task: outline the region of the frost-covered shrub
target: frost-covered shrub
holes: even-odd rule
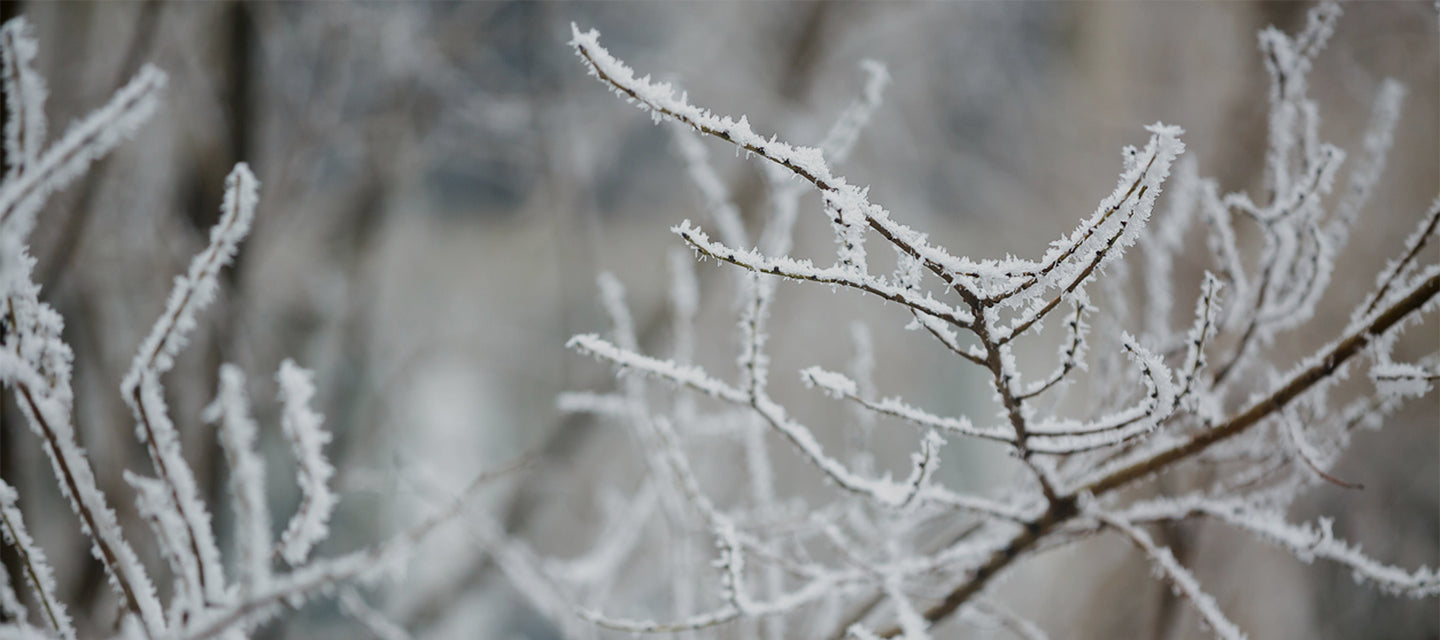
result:
[[[315,392],[311,373],[287,359],[276,374],[283,434],[297,462],[300,503],[277,542],[272,539],[264,462],[256,451],[257,425],[251,416],[243,371],[232,364],[220,366],[218,395],[203,416],[215,425],[230,473],[229,500],[235,522],[233,572],[228,577],[210,512],[181,449],[179,434],[167,408],[164,380],[197,324],[197,314],[216,296],[219,273],[230,264],[256,215],[260,185],[245,164],[237,164],[227,178],[221,214],[205,247],[176,280],[170,296],[119,388],[135,419],[135,435],[148,452],[154,475],[125,472],[136,509],[150,531],[124,531],[112,505],[118,498],[101,490],[87,452],[77,444],[71,367],[74,356],[62,337],[63,319],[43,298],[32,274],[35,261],[28,253],[28,236],[47,197],[83,174],[89,166],[136,132],[154,113],[167,76],[148,65],[99,108],[70,127],[58,140],[46,144],[45,82],[31,67],[38,47],[22,17],[0,26],[0,59],[7,118],[3,133],[6,170],[0,193],[0,380],[12,394],[76,519],[118,602],[119,616],[109,615],[123,638],[241,638],[283,609],[356,579],[381,574],[407,551],[408,546],[457,513],[458,504],[382,543],[334,558],[312,558],[314,546],[329,536],[329,521],[337,500],[329,485],[334,471],[324,452],[330,435],[310,403]],[[28,610],[4,571],[0,571],[0,638],[77,638],[76,626],[60,597],[46,553],[27,530],[18,491],[0,480],[0,535],[15,553],[36,610]],[[158,589],[132,541],[147,534],[173,583],[169,590]],[[97,611],[73,613],[92,628]],[[347,593],[352,611],[369,611],[352,594]]]
[[[1394,81],[1382,85],[1364,145],[1341,178],[1346,152],[1319,139],[1319,108],[1307,95],[1306,77],[1341,13],[1328,2],[1312,10],[1301,33],[1261,32],[1260,45],[1271,85],[1264,197],[1222,192],[1185,153],[1182,128],[1156,123],[1143,146],[1124,149],[1118,184],[1090,215],[1036,258],[970,259],[934,244],[836,172],[879,102],[886,78],[882,67],[868,65],[871,83],[817,147],[798,146],[757,132],[748,120],[714,114],[671,85],[638,74],[601,46],[598,32],[574,29],[571,45],[594,77],[659,122],[671,123],[692,178],[708,207],[709,229],[688,220],[671,228],[698,257],[738,267],[739,376],[731,380],[694,361],[697,289],[687,255],[673,256],[673,352],[664,358],[641,353],[619,281],[601,276],[602,303],[613,324],[610,335],[576,335],[569,346],[615,366],[622,375],[617,392],[566,394],[561,409],[600,415],[630,427],[645,463],[645,478],[628,513],[599,537],[590,556],[550,567],[550,575],[599,628],[635,632],[723,631],[731,622],[772,637],[928,637],[932,626],[956,616],[1035,638],[1041,631],[988,596],[997,578],[1039,553],[1111,532],[1134,544],[1217,637],[1244,637],[1195,578],[1148,530],[1152,525],[1208,517],[1286,550],[1306,563],[1318,559],[1343,565],[1361,582],[1395,595],[1433,597],[1440,593],[1440,575],[1430,568],[1402,569],[1370,557],[1332,533],[1330,522],[1290,523],[1283,513],[1304,489],[1322,481],[1350,486],[1329,471],[1358,427],[1378,428],[1405,398],[1427,394],[1437,376],[1434,355],[1416,364],[1391,362],[1393,341],[1438,306],[1440,266],[1422,256],[1440,221],[1440,199],[1430,207],[1336,336],[1306,334],[1344,246],[1384,168],[1405,91]],[[946,417],[916,405],[872,378],[873,351],[863,324],[856,331],[856,365],[847,373],[812,367],[797,372],[807,386],[861,410],[838,450],[770,392],[767,323],[778,280],[816,283],[878,298],[944,349],[984,371],[997,411]],[[758,236],[744,227],[695,134],[719,139],[765,166],[773,208]],[[979,494],[961,493],[935,480],[947,439],[997,442],[1028,470]],[[788,256],[800,195],[814,190],[834,231],[836,258],[828,265]],[[834,489],[830,499],[817,506],[779,490],[765,433],[776,434]],[[920,435],[908,470],[879,470],[865,443],[879,434],[876,414],[909,423]],[[632,552],[664,567],[644,602],[615,600],[605,588]],[[1065,332],[1053,369],[1021,368],[1015,346],[1040,334],[1047,320]],[[1120,302],[1129,273],[1121,259],[1131,249],[1141,253],[1145,316],[1132,319]],[[1202,243],[1209,253],[1194,301],[1171,299],[1196,283],[1176,282],[1176,258]],[[1155,479],[1172,469],[1200,464],[1225,470],[1177,495],[1166,495]],[[1302,334],[1311,354],[1291,363],[1273,348],[1277,335]],[[745,472],[718,475],[711,466],[736,462],[714,451],[734,444]],[[894,251],[894,272],[879,272],[876,245]],[[1171,309],[1194,310],[1188,327],[1171,327]],[[1236,242],[1239,225],[1252,226],[1261,243]],[[710,483],[715,477],[740,478],[746,490]],[[1373,385],[1347,381],[1356,370],[1369,370]],[[1072,403],[1053,400],[1068,387]]]

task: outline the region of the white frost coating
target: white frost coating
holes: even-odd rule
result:
[[[929,430],[922,439],[919,451],[911,454],[912,472],[905,482],[907,489],[905,494],[900,503],[901,508],[916,503],[917,498],[931,486],[930,481],[940,463],[940,450],[947,442],[934,430]]]
[[[121,385],[121,393],[137,422],[137,438],[146,445],[157,474],[170,491],[169,508],[177,509],[183,525],[183,536],[175,539],[177,553],[190,553],[199,564],[199,582],[206,602],[216,602],[224,597],[223,568],[206,507],[199,497],[193,474],[181,451],[180,438],[168,414],[159,377],[173,367],[174,357],[185,345],[196,324],[196,314],[212,301],[218,288],[218,273],[232,261],[240,243],[249,231],[258,199],[258,184],[246,165],[240,162],[227,177],[220,219],[211,230],[209,245],[193,258],[185,276],[177,277],[164,311],[140,347]]]
[[[190,534],[183,517],[172,500],[169,487],[159,480],[138,475],[127,471],[123,478],[135,491],[135,503],[137,511],[150,527],[161,556],[169,567],[176,583],[169,608],[171,620],[186,618],[205,607],[205,597],[198,558],[191,548]]]
[[[809,428],[787,416],[783,408],[765,395],[752,399],[752,404],[759,413],[794,446],[796,450],[807,458],[840,487],[849,491],[871,497],[877,502],[888,507],[900,507],[907,503],[908,489],[903,485],[887,478],[879,479],[863,477],[853,472],[839,461],[827,455]]]
[[[56,387],[49,387],[45,378],[27,364],[16,359],[9,350],[0,350],[0,376],[10,385],[29,390],[21,395],[20,408],[31,428],[41,440],[57,477],[60,490],[80,519],[81,530],[90,540],[92,553],[105,567],[111,586],[121,598],[139,611],[146,628],[155,632],[163,631],[166,627],[161,607],[147,573],[134,551],[125,540],[116,516],[99,488],[87,457],[76,443],[70,417],[68,374]]]
[[[828,371],[818,367],[813,366],[800,371],[801,379],[807,386],[820,388],[829,396],[836,398],[858,397],[858,384],[841,373]]]
[[[831,397],[849,399],[875,412],[893,416],[932,429],[1007,443],[1014,443],[1014,432],[1006,427],[976,428],[967,417],[941,417],[912,406],[899,397],[888,397],[878,401],[870,401],[858,395],[858,387],[855,382],[842,374],[817,367],[810,367],[799,372],[806,386],[819,388]]]
[[[567,347],[612,363],[622,368],[631,369],[699,391],[710,396],[736,402],[748,402],[748,395],[710,376],[700,367],[680,365],[670,360],[660,360],[620,348],[594,334],[574,335],[567,343]]]
[[[593,29],[583,33],[572,23],[572,46],[594,75],[611,86],[614,91],[649,113],[657,123],[664,119],[672,119],[712,136],[717,137],[786,168],[836,199],[835,203],[846,220],[862,220],[908,252],[922,259],[950,277],[991,275],[997,271],[991,263],[980,264],[951,255],[942,248],[928,244],[923,234],[891,220],[887,211],[869,202],[864,190],[831,173],[821,149],[813,147],[799,147],[755,133],[744,115],[737,120],[727,116],[718,116],[705,109],[692,105],[669,84],[653,82],[648,76],[637,78],[632,70],[599,45],[599,33]],[[969,286],[968,281],[956,280],[958,286]]]
[[[1390,261],[1384,269],[1376,276],[1376,289],[1368,295],[1365,303],[1357,307],[1352,315],[1350,329],[1365,322],[1374,310],[1384,302],[1393,297],[1392,291],[1412,268],[1415,260],[1430,239],[1440,228],[1440,197],[1437,197],[1432,203],[1415,231],[1406,239],[1404,250],[1400,258]]]
[[[892,576],[885,581],[885,596],[895,605],[902,640],[930,640],[929,628],[930,623],[915,607],[903,590],[902,585],[898,577]]]
[[[1024,308],[1025,312],[1007,327],[996,330],[997,339],[1004,341],[1027,330],[1058,304],[1059,295],[1046,302],[1042,294],[1055,289],[1068,293],[1078,289],[1101,273],[1107,264],[1119,259],[1127,248],[1135,243],[1150,217],[1155,202],[1175,160],[1185,151],[1185,145],[1178,139],[1184,129],[1157,123],[1147,127],[1152,136],[1134,167],[1122,175],[1114,191],[1102,201],[1093,214],[1065,238],[1052,242],[1035,273],[1014,287],[994,295],[991,299],[1002,300],[1008,305]]]
[[[218,602],[224,598],[223,566],[206,505],[199,497],[199,489],[192,472],[181,451],[179,434],[169,417],[163,394],[163,389],[153,371],[145,371],[140,377],[140,386],[125,397],[137,421],[137,438],[146,445],[156,471],[168,494],[165,500],[151,500],[150,505],[158,510],[174,511],[176,529],[168,539],[175,544],[174,553],[189,556],[179,562],[198,564],[197,586],[200,590],[199,603]],[[159,521],[167,528],[172,524],[166,513]]]
[[[1174,498],[1137,503],[1124,511],[1123,517],[1133,522],[1179,520],[1196,515],[1207,515],[1252,534],[1287,551],[1303,562],[1309,563],[1318,558],[1336,562],[1349,568],[1356,580],[1373,583],[1385,592],[1418,598],[1440,596],[1440,573],[1425,566],[1412,571],[1381,563],[1363,554],[1358,547],[1334,536],[1330,519],[1322,519],[1316,524],[1308,523],[1297,525],[1285,521],[1282,514],[1256,509],[1239,500],[1214,499],[1200,495],[1187,495]]]
[[[841,267],[819,268],[808,260],[798,260],[787,257],[768,257],[753,251],[739,250],[712,242],[707,234],[686,220],[671,229],[702,254],[758,272],[799,280],[806,280],[855,288],[907,306],[911,308],[940,318],[959,326],[967,326],[974,320],[968,312],[940,301],[927,292],[923,297],[917,292],[890,282],[881,277],[858,273],[851,269]]]
[[[1135,405],[1087,423],[1061,419],[1042,420],[1028,430],[1030,449],[1038,453],[1061,454],[1085,451],[1121,444],[1152,431],[1158,423],[1171,415],[1176,409],[1178,393],[1169,370],[1158,355],[1139,346],[1136,340],[1127,334],[1123,336],[1125,353],[1140,367],[1142,380],[1147,391],[1146,396]]]
[[[122,385],[122,392],[128,397],[139,384],[142,373],[151,372],[157,376],[171,370],[175,356],[184,346],[196,325],[195,315],[212,301],[218,288],[218,273],[232,262],[240,243],[249,232],[258,200],[258,183],[246,164],[238,163],[227,177],[221,217],[211,230],[208,247],[193,258],[186,275],[177,278],[164,312],[142,344]]]
[[[59,483],[60,492],[68,499],[112,586],[126,609],[140,613],[148,632],[164,631],[163,613],[143,567],[126,541],[82,451],[75,442],[71,420],[71,351],[60,338],[61,321],[58,313],[38,300],[39,288],[29,277],[35,261],[27,256],[24,241],[45,198],[80,175],[91,162],[105,154],[147,120],[158,104],[157,94],[164,85],[164,75],[147,65],[105,105],[92,113],[41,154],[46,119],[42,117],[45,86],[30,66],[36,50],[22,19],[4,25],[4,85],[10,117],[6,130],[7,159],[12,163],[0,191],[0,289],[6,299],[12,325],[0,358],[0,377],[15,390],[20,410],[43,444]]]
[[[1243,640],[1247,636],[1223,614],[1212,597],[1202,589],[1192,574],[1176,560],[1169,548],[1157,546],[1148,533],[1121,519],[1107,514],[1092,511],[1091,515],[1125,535],[1138,547],[1145,552],[1165,580],[1173,585],[1196,610],[1205,624],[1216,636],[1225,640]]]
[[[298,463],[297,476],[301,494],[301,502],[282,535],[280,542],[280,554],[292,567],[303,563],[313,546],[328,535],[328,522],[338,499],[327,484],[335,471],[323,452],[323,448],[331,439],[331,434],[323,429],[323,417],[309,407],[315,392],[311,373],[287,358],[281,365],[276,375],[282,409],[281,425],[283,434]]]
[[[46,622],[55,633],[66,640],[75,640],[76,636],[71,620],[63,604],[56,597],[56,583],[45,552],[35,542],[27,532],[18,505],[18,495],[14,488],[0,480],[0,538],[16,552],[20,572],[29,584]],[[0,582],[0,594],[5,602],[0,602],[0,609],[19,621],[24,619],[24,609],[10,588],[7,575],[4,582]]]
[[[774,295],[775,283],[774,279],[758,273],[749,273],[738,293],[743,310],[738,323],[740,331],[741,349],[737,361],[742,373],[742,388],[753,394],[768,385],[769,359],[764,350],[768,337],[767,325],[770,305]]]
[[[1369,375],[1382,397],[1390,398],[1411,397],[1422,397],[1431,390],[1433,381],[1440,379],[1440,374],[1415,364],[1389,362],[1377,364],[1370,369]]]
[[[244,387],[245,376],[237,366],[228,363],[220,366],[218,394],[213,403],[205,409],[203,418],[208,422],[220,424],[220,440],[230,471],[228,488],[236,521],[235,542],[238,554],[237,562],[243,595],[259,591],[265,587],[269,579],[273,546],[265,484],[265,465],[255,451],[258,428],[250,414]]]
[[[38,50],[38,44],[32,34],[33,29],[23,15],[7,21],[0,29],[0,81],[3,85],[7,118],[4,128],[4,149],[7,166],[6,181],[12,180],[22,172],[36,165],[46,138],[46,122],[44,107],[48,92],[44,80],[33,67]]]
[[[689,104],[683,96],[676,97],[676,89],[668,83],[654,82],[648,76],[637,78],[633,70],[613,56],[599,44],[599,32],[594,30],[582,33],[572,22],[572,38],[570,44],[588,65],[592,74],[611,84],[616,91],[644,110],[649,112],[654,120],[673,119],[712,135],[717,135],[738,146],[769,156],[780,158],[811,175],[832,179],[819,148],[797,147],[755,133],[744,116],[738,120],[714,115],[709,111]]]
[[[154,112],[159,104],[158,96],[166,83],[166,76],[153,66],[145,65],[132,80],[114,94],[110,101],[70,128],[63,137],[46,149],[33,165],[13,180],[7,180],[0,187],[0,227],[7,227],[6,232],[25,236],[32,226],[36,213],[49,195],[82,174],[89,165],[135,132]]]
[[[1068,317],[1065,324],[1066,338],[1059,348],[1059,365],[1048,377],[1029,386],[1018,397],[1025,399],[1039,395],[1065,379],[1067,375],[1076,369],[1083,369],[1087,367],[1085,358],[1088,347],[1087,336],[1091,327],[1085,319],[1086,314],[1095,312],[1097,308],[1090,304],[1088,296],[1082,289],[1069,296],[1075,310]]]
[[[868,275],[867,255],[864,245],[865,241],[866,221],[857,213],[864,210],[864,195],[845,192],[839,194],[827,192],[822,195],[826,213],[830,217],[837,247],[837,265],[860,276]]]
[[[1185,337],[1186,354],[1184,371],[1181,375],[1181,388],[1178,395],[1179,401],[1189,401],[1192,408],[1199,402],[1192,400],[1191,395],[1197,388],[1197,381],[1206,365],[1206,347],[1217,329],[1221,310],[1219,295],[1224,286],[1219,278],[1207,270],[1204,275],[1201,294],[1196,303],[1195,318],[1191,328]]]

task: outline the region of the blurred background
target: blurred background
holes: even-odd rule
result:
[[[171,407],[212,504],[223,504],[225,469],[201,408],[213,398],[218,364],[233,361],[249,374],[278,515],[294,508],[293,471],[276,432],[273,373],[285,356],[316,370],[343,499],[326,552],[350,550],[416,521],[477,472],[533,451],[542,462],[488,490],[480,508],[544,554],[573,555],[591,544],[606,509],[594,486],[627,492],[640,464],[624,432],[555,410],[558,391],[612,388],[611,371],[562,347],[571,334],[609,329],[596,303],[596,274],[610,270],[625,283],[645,348],[667,349],[665,254],[680,244],[668,227],[707,216],[665,129],[597,84],[567,46],[571,22],[601,30],[603,44],[638,70],[680,83],[697,102],[798,143],[815,143],[863,84],[862,59],[886,62],[894,82],[842,174],[872,187],[871,198],[953,251],[979,257],[1038,254],[1114,187],[1122,145],[1145,143],[1145,123],[1181,124],[1189,151],[1224,190],[1255,190],[1263,173],[1267,85],[1254,34],[1268,23],[1296,31],[1308,5],[1299,2],[833,3],[204,3],[120,2],[3,2],[0,15],[26,15],[35,25],[53,135],[98,105],[148,61],[170,74],[164,109],[147,127],[47,204],[31,241],[45,298],[64,314],[76,361],[77,426],[112,497],[128,495],[121,471],[148,467],[117,389],[121,373],[217,215],[224,177],[236,161],[247,161],[263,183],[257,226],[168,384]],[[1440,43],[1431,3],[1353,2],[1310,80],[1323,119],[1322,138],[1357,153],[1374,95],[1387,76],[1410,88],[1387,173],[1344,255],[1329,297],[1334,307],[1294,338],[1304,346],[1328,340],[1435,195],[1440,174]],[[1390,598],[1358,585],[1334,566],[1308,566],[1218,526],[1194,523],[1167,534],[1227,612],[1256,638],[1440,638],[1438,602]],[[1379,432],[1361,435],[1336,472],[1367,487],[1359,493],[1324,484],[1295,506],[1293,520],[1334,513],[1337,532],[1382,560],[1408,567],[1440,565],[1440,410],[1432,393]],[[923,406],[955,413],[986,392],[977,373],[904,328],[908,315],[825,287],[782,286],[774,315],[775,394],[816,420],[849,416],[801,388],[793,371],[814,364],[839,369],[849,356],[846,317],[869,322],[877,337],[877,379]],[[1000,595],[1059,639],[1205,637],[1127,543],[1106,538],[1028,565],[1005,582]],[[421,550],[406,579],[368,594],[375,607],[422,638],[554,638],[559,634],[521,600],[471,539],[455,533]],[[65,598],[91,633],[114,623],[108,588],[58,495],[46,461],[8,396],[0,406],[0,475],[22,493],[31,530],[53,558]],[[734,372],[735,314],[728,271],[709,262],[696,267],[703,284],[698,358],[718,372]],[[765,216],[765,183],[756,164],[715,143],[710,154],[753,230]],[[258,634],[260,638],[349,638],[366,632],[327,603],[317,603]],[[813,195],[803,201],[796,254],[829,260],[833,240]],[[946,482],[983,489],[998,449],[947,458]],[[825,500],[810,469],[782,458],[782,486]],[[1435,351],[1434,324],[1419,327],[1418,353]],[[1176,272],[1198,288],[1199,253]],[[126,500],[112,498],[134,532],[143,530]],[[910,444],[897,442],[880,459],[901,461]],[[1054,352],[1047,345],[1032,354],[1047,369]],[[18,585],[14,557],[0,555]],[[228,509],[212,508],[224,531]]]

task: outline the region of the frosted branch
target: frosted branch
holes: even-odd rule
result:
[[[38,44],[32,34],[33,29],[27,20],[22,16],[10,20],[0,27],[0,78],[5,96],[6,120],[4,128],[4,150],[7,168],[6,181],[14,180],[19,174],[36,166],[45,141],[47,126],[44,107],[48,92],[44,80],[34,69],[34,61],[38,51]]]
[[[843,266],[824,268],[817,267],[808,260],[798,260],[786,257],[767,257],[752,251],[734,249],[712,242],[704,231],[692,226],[686,221],[671,229],[703,255],[734,264],[752,271],[798,280],[805,280],[857,289],[901,304],[913,309],[945,320],[956,326],[967,328],[974,320],[967,312],[937,300],[928,294],[924,296],[879,277],[864,274]]]
[[[328,522],[338,499],[327,484],[335,471],[323,453],[323,448],[331,439],[331,434],[323,429],[323,417],[309,407],[315,392],[311,372],[296,365],[292,360],[286,359],[275,376],[283,409],[281,419],[282,432],[298,464],[297,477],[301,493],[301,501],[280,539],[278,552],[290,565],[298,565],[305,561],[312,547],[328,536]]]
[[[1308,523],[1297,525],[1286,522],[1281,514],[1256,510],[1237,500],[1218,500],[1196,495],[1139,503],[1125,510],[1123,517],[1135,522],[1173,521],[1200,515],[1210,516],[1283,549],[1307,564],[1318,558],[1338,563],[1350,569],[1356,580],[1372,583],[1385,592],[1419,598],[1440,595],[1440,575],[1433,569],[1424,567],[1411,571],[1381,563],[1363,554],[1358,547],[1334,536],[1332,520],[1322,519],[1316,524]]]
[[[129,137],[155,112],[159,103],[159,94],[166,84],[166,76],[154,67],[146,65],[103,106],[72,126],[31,165],[12,180],[7,180],[0,187],[0,227],[9,227],[7,231],[23,238],[32,226],[35,215],[48,196],[81,175],[89,165]]]
[[[0,537],[15,553],[22,574],[30,585],[36,601],[41,607],[46,622],[53,631],[65,640],[75,640],[76,636],[71,620],[63,604],[56,597],[56,583],[46,555],[27,532],[18,505],[18,495],[14,488],[0,480]],[[10,588],[7,581],[0,588],[4,589],[7,595],[4,609],[9,616],[17,616],[22,621],[24,612]]]
[[[660,360],[620,348],[594,334],[583,334],[572,337],[567,343],[567,347],[611,363],[621,368],[635,371],[682,386],[690,388],[712,397],[732,402],[746,403],[750,400],[748,395],[709,375],[699,367],[691,365],[681,365],[669,360]]]
[[[1120,532],[1145,553],[1163,576],[1196,610],[1204,622],[1217,637],[1229,640],[1243,640],[1246,636],[1223,613],[1210,595],[1204,592],[1192,574],[1178,562],[1168,548],[1158,546],[1148,534],[1129,523],[1112,515],[1095,512],[1091,514],[1110,527]]]
[[[219,370],[219,389],[215,401],[203,412],[206,422],[219,422],[219,439],[231,472],[228,487],[236,522],[235,542],[238,552],[237,565],[244,594],[262,590],[269,579],[273,546],[270,517],[266,495],[264,462],[255,451],[258,428],[249,413],[249,403],[245,396],[244,375],[235,365],[225,364]]]
[[[909,404],[899,397],[888,397],[879,401],[872,401],[859,397],[857,383],[842,374],[825,370],[818,367],[811,367],[801,371],[802,380],[809,386],[818,388],[833,397],[847,399],[875,412],[896,417],[927,428],[1014,445],[1015,437],[1011,430],[1002,427],[976,428],[967,417],[943,417],[932,414]]]

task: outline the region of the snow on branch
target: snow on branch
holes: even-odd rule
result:
[[[21,173],[35,166],[44,145],[47,125],[44,110],[44,106],[48,91],[43,78],[32,68],[38,51],[38,44],[31,33],[33,29],[23,16],[12,19],[0,27],[0,82],[3,86],[6,114],[4,130],[4,151],[7,169],[6,180],[13,180]]]
[[[1352,324],[1360,322],[1390,297],[1391,291],[1412,268],[1416,260],[1430,239],[1440,228],[1440,197],[1437,197],[1425,214],[1416,231],[1406,238],[1404,251],[1398,259],[1390,261],[1376,279],[1376,288],[1352,317]]]
[[[1071,371],[1084,366],[1085,352],[1087,347],[1086,338],[1090,327],[1083,317],[1088,313],[1094,312],[1096,308],[1082,295],[1077,295],[1073,301],[1074,311],[1067,319],[1065,325],[1067,336],[1059,350],[1059,364],[1054,372],[1045,379],[1034,384],[1016,396],[1019,400],[1024,400],[1035,397],[1050,389],[1063,380]]]
[[[1407,396],[1420,397],[1425,395],[1432,389],[1433,383],[1440,380],[1440,373],[1433,369],[1410,363],[1390,363],[1378,364],[1370,369],[1369,374],[1377,389],[1383,396]]]
[[[1168,582],[1196,609],[1204,623],[1217,637],[1227,640],[1243,640],[1246,636],[1236,625],[1227,618],[1209,594],[1204,592],[1192,574],[1177,561],[1170,549],[1156,545],[1150,535],[1132,524],[1110,514],[1094,512],[1093,516],[1125,536],[1148,556],[1162,577]]]
[[[867,400],[859,395],[856,383],[842,374],[825,370],[818,367],[810,367],[800,372],[803,381],[809,386],[818,388],[833,397],[851,400],[872,411],[891,416],[931,429],[1015,445],[1015,434],[1010,429],[1003,427],[975,427],[966,417],[943,417],[932,414],[909,404],[899,397],[887,397],[878,401]]]
[[[18,495],[13,487],[0,480],[0,539],[13,550],[19,562],[21,571],[42,611],[45,622],[51,630],[65,640],[76,640],[75,630],[64,605],[57,598],[55,580],[45,552],[35,542],[25,528],[22,515],[18,507]],[[24,620],[24,612],[7,583],[3,585],[7,593],[5,612],[10,616],[19,615],[18,620]]]
[[[244,387],[244,373],[234,364],[221,365],[218,394],[213,403],[206,408],[203,416],[207,422],[218,422],[220,426],[220,440],[230,471],[229,491],[236,522],[237,563],[244,593],[252,593],[264,588],[269,580],[273,545],[269,509],[266,499],[264,462],[255,451],[258,427],[250,415]]]
[[[197,597],[208,603],[224,599],[222,567],[208,512],[199,497],[195,479],[181,451],[179,435],[171,421],[159,378],[173,367],[174,357],[185,345],[196,324],[196,314],[212,301],[218,289],[218,273],[230,263],[251,226],[258,198],[258,183],[246,165],[240,162],[227,177],[220,219],[212,229],[208,246],[194,257],[185,276],[177,277],[165,309],[138,350],[121,385],[122,395],[135,417],[139,441],[145,444],[156,472],[170,494],[166,500],[150,500],[150,506],[158,510],[175,510],[176,519],[157,512],[151,522],[179,527],[161,538],[179,546],[172,550],[176,561],[197,568]],[[137,488],[150,486],[142,482]]]
[[[705,232],[685,221],[671,229],[701,254],[757,272],[797,280],[803,280],[858,289],[947,321],[956,326],[967,328],[974,320],[968,312],[937,300],[928,293],[923,297],[907,288],[894,284],[881,277],[868,275],[851,267],[842,266],[819,268],[809,261],[783,257],[771,258],[752,251],[731,248],[711,241]]]
[[[232,262],[241,242],[249,232],[258,200],[258,182],[245,163],[239,163],[226,178],[226,188],[219,221],[212,227],[208,246],[193,258],[186,275],[177,277],[164,311],[140,347],[122,384],[122,390],[127,397],[132,395],[145,375],[158,376],[172,369],[175,354],[183,348],[196,325],[196,315],[212,301],[218,289],[218,273]]]
[[[648,76],[637,78],[634,71],[600,46],[598,31],[581,32],[573,23],[570,44],[596,77],[607,84],[616,92],[649,113],[657,123],[663,119],[674,120],[700,132],[723,140],[785,168],[823,192],[845,221],[861,221],[910,255],[923,261],[926,267],[950,285],[966,287],[971,285],[962,278],[983,278],[1006,277],[1026,265],[1013,261],[1004,265],[980,264],[951,255],[943,249],[929,244],[925,235],[892,220],[886,210],[869,202],[866,190],[849,184],[842,178],[832,174],[821,149],[813,147],[798,147],[771,137],[767,138],[755,132],[746,118],[733,119],[690,104],[685,96],[676,96],[674,87],[666,83],[653,82]]]
[[[1184,520],[1197,515],[1209,516],[1281,548],[1307,564],[1318,558],[1334,562],[1348,567],[1357,581],[1373,584],[1385,592],[1418,598],[1440,596],[1440,574],[1434,569],[1424,567],[1411,571],[1379,562],[1363,554],[1360,548],[1334,536],[1332,519],[1323,518],[1316,524],[1307,523],[1298,525],[1286,522],[1282,514],[1255,508],[1238,499],[1216,499],[1199,495],[1189,495],[1134,504],[1117,516],[1134,523]]]
[[[315,392],[312,373],[285,359],[275,375],[283,408],[281,423],[282,431],[298,464],[297,473],[302,500],[281,536],[278,552],[290,565],[301,565],[315,544],[327,537],[329,519],[338,500],[328,484],[335,471],[323,452],[323,448],[331,439],[331,434],[323,429],[323,417],[309,407]]]
[[[57,142],[45,147],[45,83],[32,67],[39,49],[24,18],[15,18],[0,27],[0,84],[4,87],[7,116],[3,139],[7,170],[0,188],[0,288],[4,311],[0,321],[0,379],[14,394],[19,410],[40,441],[56,477],[60,492],[66,498],[124,611],[139,616],[141,628],[152,635],[166,628],[162,607],[146,571],[124,535],[104,493],[100,490],[86,452],[78,445],[72,420],[71,351],[62,338],[63,320],[55,310],[39,299],[39,287],[32,279],[34,259],[27,255],[27,239],[36,215],[49,195],[82,174],[87,167],[137,130],[155,111],[166,76],[147,65],[103,106],[76,122]]]
[[[1056,454],[1070,454],[1118,445],[1146,434],[1175,412],[1177,395],[1170,370],[1165,366],[1159,356],[1143,348],[1127,334],[1123,346],[1126,353],[1139,367],[1146,392],[1144,398],[1135,405],[1088,423],[1060,420],[1042,421],[1027,430],[1029,449],[1037,453]]]
[[[102,563],[112,587],[129,610],[139,613],[146,628],[154,630],[165,629],[161,607],[146,571],[121,531],[116,515],[98,486],[88,458],[76,442],[70,418],[68,377],[51,386],[50,381],[8,349],[0,351],[0,378],[15,391],[22,414],[41,441],[54,470],[61,491],[80,520],[81,530],[89,538],[94,556]]]
[[[82,174],[91,163],[104,155],[130,136],[153,115],[159,104],[159,94],[166,84],[166,76],[154,67],[146,65],[102,107],[69,128],[66,133],[16,176],[0,185],[0,227],[10,226],[7,232],[23,237],[29,232],[36,214],[48,196]],[[35,98],[32,92],[28,99],[33,102]]]
[[[700,367],[680,365],[672,361],[653,358],[620,348],[594,334],[585,334],[572,337],[567,343],[567,347],[609,362],[623,369],[629,369],[682,386],[690,388],[710,396],[732,402],[746,403],[750,400],[746,394],[709,375]]]
[[[1016,305],[1052,287],[1061,286],[1067,292],[1074,290],[1108,259],[1114,259],[1138,238],[1140,230],[1148,219],[1161,186],[1169,174],[1172,164],[1184,151],[1184,144],[1178,140],[1184,129],[1157,123],[1146,127],[1153,134],[1144,150],[1130,164],[1114,191],[1102,201],[1096,211],[1065,238],[1053,242],[1034,270],[1018,283],[986,296],[989,303],[1020,297],[1009,304]],[[1110,258],[1111,251],[1118,248],[1116,255]]]

